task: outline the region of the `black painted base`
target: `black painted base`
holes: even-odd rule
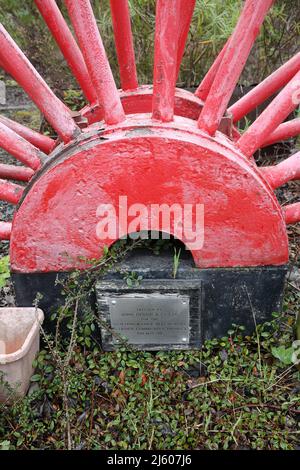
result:
[[[173,261],[169,254],[152,255],[141,251],[133,253],[126,260],[119,264],[117,269],[107,273],[105,277],[98,282],[98,290],[118,295],[123,293],[170,292],[191,295],[193,307],[191,311],[191,322],[195,325],[200,324],[199,328],[192,326],[190,348],[199,348],[204,340],[226,335],[232,324],[243,325],[247,334],[254,332],[255,324],[271,320],[273,312],[281,311],[282,298],[287,266],[267,266],[250,268],[210,269],[196,269],[190,258],[182,259],[175,280],[173,276]],[[61,286],[56,284],[57,275],[61,280],[67,277],[69,273],[23,274],[14,273],[12,276],[16,294],[17,304],[21,306],[32,306],[38,293],[43,294],[39,304],[46,314],[45,328],[52,329],[49,320],[50,315],[58,306],[63,304],[64,300],[61,294]],[[143,278],[137,287],[129,287],[126,282],[124,273],[134,272]],[[109,350],[113,348],[112,338],[103,335],[103,348]],[[174,349],[171,347],[157,347],[148,344],[149,349]],[[95,299],[91,299],[92,307],[97,311]]]

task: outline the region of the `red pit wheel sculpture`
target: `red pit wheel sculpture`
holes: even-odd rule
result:
[[[23,166],[0,165],[0,198],[16,205],[13,221],[0,223],[0,238],[10,241],[10,261],[19,300],[32,299],[47,281],[40,281],[44,276],[86,268],[83,260],[100,257],[105,246],[109,246],[126,233],[126,229],[115,236],[99,237],[97,209],[101,203],[118,207],[120,197],[126,195],[128,205],[142,204],[148,207],[152,204],[204,205],[204,243],[200,249],[194,247],[186,233],[174,224],[168,230],[190,249],[199,273],[231,272],[235,280],[250,272],[264,274],[270,290],[278,289],[276,274],[283,272],[288,261],[288,242],[286,225],[300,222],[300,203],[280,207],[273,190],[293,179],[300,179],[300,152],[274,167],[258,168],[253,159],[255,151],[272,143],[298,135],[300,131],[300,118],[282,123],[300,103],[300,52],[249,93],[229,108],[228,104],[265,17],[272,5],[272,0],[246,0],[236,28],[195,93],[176,89],[176,82],[196,0],[156,0],[155,52],[153,86],[138,86],[128,4],[126,0],[110,0],[111,11],[122,90],[117,89],[89,0],[65,0],[76,38],[72,34],[54,0],[34,0],[89,103],[76,117],[54,94],[2,26],[0,30],[0,66],[14,78],[31,98],[58,134],[57,142],[5,118],[0,117],[0,146],[22,162]],[[275,93],[273,101],[241,136],[235,128],[237,122]],[[148,213],[140,218],[140,228],[151,225],[151,229],[163,232],[167,230],[160,218],[149,220]],[[26,188],[6,180],[28,181]]]

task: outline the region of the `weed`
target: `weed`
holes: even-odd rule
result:
[[[178,82],[180,86],[190,87],[198,85],[219,51],[233,30],[242,6],[242,0],[197,0]],[[37,10],[33,2],[23,2],[21,6],[19,0],[0,0],[0,20],[36,66],[43,71],[47,81],[55,87],[60,94],[62,89],[75,85],[75,81],[58,51],[55,43]],[[245,70],[240,83],[249,84],[257,83],[297,52],[299,32],[299,9],[296,2],[284,0],[275,3],[266,19],[264,26],[249,59]],[[135,48],[135,53],[140,84],[151,83],[153,74],[153,52],[155,21],[155,0],[130,0],[130,7]],[[94,11],[113,73],[119,83],[119,74],[109,6],[109,2],[105,0],[103,2],[93,1]],[[63,2],[58,3],[68,22],[69,21]]]

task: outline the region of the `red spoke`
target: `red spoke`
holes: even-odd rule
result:
[[[156,9],[155,46],[154,68],[153,91],[152,114],[153,119],[160,120],[164,122],[168,122],[173,120],[174,112],[175,90],[177,66],[177,56],[178,52],[177,41],[173,39],[178,37],[178,27],[180,19],[180,0],[172,0],[172,4],[169,0],[157,0]]]
[[[12,155],[20,161],[34,170],[37,170],[41,165],[41,163],[47,159],[47,156],[44,154],[42,152],[2,123],[0,123],[0,147],[2,148]]]
[[[21,124],[11,120],[8,118],[0,115],[0,123],[4,124],[33,145],[38,148],[44,153],[48,154],[54,149],[55,145],[55,141],[49,137],[41,134]]]
[[[121,86],[124,91],[138,89],[138,83],[132,34],[131,26],[130,13],[128,4],[128,0],[110,0],[113,29],[114,30],[115,42],[118,60],[120,72]]]
[[[12,223],[10,222],[6,222],[0,221],[0,240],[9,240],[11,235],[12,225]]]
[[[194,11],[196,0],[189,0],[188,2],[185,0],[181,0],[180,9],[179,33],[178,43],[177,62],[177,67],[176,78],[178,77],[181,64],[183,56],[190,27]]]
[[[0,163],[0,178],[5,179],[9,179],[19,181],[28,182],[32,177],[34,175],[34,171],[30,168],[26,168],[26,167],[3,164]]]
[[[74,29],[95,89],[99,103],[103,107],[105,120],[109,124],[115,124],[124,120],[125,116],[118,91],[110,67],[102,41],[90,2],[89,0],[78,0],[75,2],[72,0],[65,0]]]
[[[296,54],[296,55],[274,72],[262,82],[233,105],[227,110],[228,114],[232,115],[234,122],[237,122],[275,93],[289,82],[300,69],[300,52]]]
[[[299,106],[299,96],[300,70],[294,77],[274,99],[270,105],[266,108],[256,120],[240,138],[237,142],[237,144],[240,149],[246,156],[251,157],[257,149],[263,146],[269,137],[286,118],[293,111]]]
[[[63,54],[82,90],[89,102],[93,103],[97,101],[97,97],[81,52],[66,22],[57,5],[55,0],[34,0],[49,29]]]
[[[22,196],[24,189],[22,186],[3,180],[0,180],[0,199],[13,204],[18,204],[19,201]]]
[[[268,138],[264,141],[262,146],[265,147],[274,144],[274,143],[283,141],[296,136],[300,135],[300,118],[295,118],[295,119],[285,122],[278,126],[278,128],[273,131]]]
[[[225,112],[237,82],[243,69],[254,42],[259,33],[262,23],[274,0],[246,0],[243,10],[237,25],[230,39],[223,58],[206,100],[198,121],[198,127],[213,136],[219,127],[222,118]]]
[[[20,85],[36,104],[39,109],[45,116],[48,121],[66,143],[68,142],[80,133],[80,130],[74,122],[68,109],[55,95],[35,69],[4,28],[3,25],[0,25],[0,59],[4,68]]]

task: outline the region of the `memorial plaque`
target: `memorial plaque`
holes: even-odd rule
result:
[[[152,344],[160,345],[173,344],[189,344],[189,297],[172,294],[147,294],[145,295],[129,294],[116,297],[112,297],[108,299],[111,325],[112,329],[124,338],[131,344],[135,345]]]

